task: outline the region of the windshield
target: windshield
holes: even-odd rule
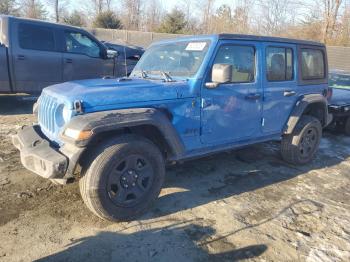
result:
[[[332,73],[330,73],[329,78],[329,85],[332,87],[337,88],[341,88],[350,89],[350,74]]]
[[[209,48],[209,41],[180,41],[172,43],[151,46],[144,54],[135,67],[131,75],[134,76],[139,76],[146,77],[150,74],[158,74],[160,75],[165,73],[172,77],[193,77],[197,72]]]

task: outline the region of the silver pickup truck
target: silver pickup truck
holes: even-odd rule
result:
[[[106,46],[89,33],[84,30],[79,28],[36,20],[26,19],[7,16],[0,16],[0,93],[27,93],[31,94],[40,93],[44,87],[54,84],[72,80],[96,78],[106,76],[116,76],[116,51],[108,50]]]

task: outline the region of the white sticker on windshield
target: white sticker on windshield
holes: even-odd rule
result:
[[[203,51],[203,50],[205,47],[207,43],[205,42],[190,42],[187,46],[185,50],[188,51]]]

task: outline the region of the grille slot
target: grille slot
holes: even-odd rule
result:
[[[57,102],[56,98],[49,96],[45,94],[41,94],[40,101],[38,111],[38,117],[39,123],[45,134],[47,131],[50,135],[54,135],[56,130],[54,129],[56,128],[55,123],[55,112],[58,106],[59,106]]]

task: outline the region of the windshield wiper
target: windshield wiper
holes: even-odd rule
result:
[[[160,74],[164,80],[164,81],[168,82],[172,82],[174,81],[173,79],[168,72],[162,71],[161,70],[153,71],[152,71],[141,70],[137,71],[143,79],[148,78],[150,78],[148,74],[154,74],[152,73],[159,74]]]
[[[140,71],[141,75],[142,78],[147,78],[148,76],[147,72],[143,70]]]
[[[164,78],[166,82],[172,82],[173,80],[171,76],[169,75],[170,74],[164,71],[160,71],[160,72]]]

